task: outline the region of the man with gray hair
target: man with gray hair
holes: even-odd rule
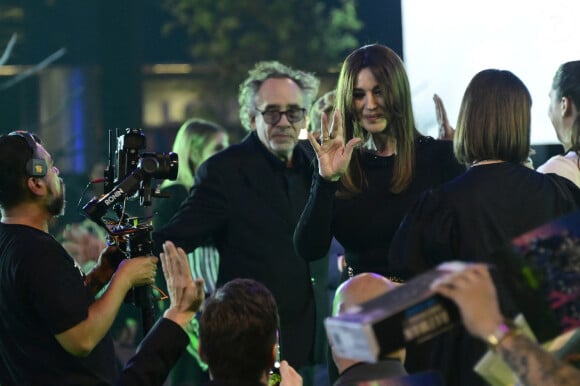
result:
[[[279,307],[281,357],[301,372],[307,385],[309,376],[305,371],[309,366],[322,361],[325,343],[316,337],[324,336],[321,319],[327,315],[328,307],[325,291],[327,278],[327,256],[309,264],[294,252],[293,231],[308,198],[313,170],[313,152],[307,141],[298,141],[298,134],[306,125],[306,115],[318,91],[319,81],[314,75],[293,69],[276,61],[258,62],[239,89],[240,121],[249,133],[241,143],[233,145],[211,157],[198,168],[193,187],[177,213],[166,226],[156,231],[153,236],[158,247],[167,239],[189,252],[202,245],[212,244],[218,249],[221,259],[218,274],[217,287],[237,278],[250,278],[263,283],[273,294]]]

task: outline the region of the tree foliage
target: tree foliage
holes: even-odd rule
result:
[[[188,37],[193,61],[211,66],[229,81],[239,81],[254,63],[261,60],[277,60],[298,68],[318,72],[324,72],[339,65],[347,53],[359,45],[356,34],[362,27],[362,22],[357,18],[355,0],[318,1],[314,0],[162,0],[163,7],[171,16],[171,20],[163,27],[166,33],[176,28],[184,28]]]

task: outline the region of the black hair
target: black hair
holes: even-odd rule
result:
[[[24,137],[17,135],[2,135],[0,138],[0,206],[4,209],[9,209],[17,205],[25,200],[29,197],[29,191],[26,185],[26,182],[29,176],[27,170],[27,162],[35,156],[33,150],[29,145]]]
[[[262,284],[252,279],[236,279],[227,283],[216,291],[212,297],[207,300],[200,320],[200,341],[203,358],[206,362],[214,379],[227,382],[238,383],[259,382],[262,376],[273,364],[273,348],[276,341],[277,331],[279,322],[277,306],[274,298],[270,291]]]

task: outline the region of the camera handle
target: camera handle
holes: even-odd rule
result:
[[[155,311],[155,307],[152,290],[150,286],[140,286],[133,289],[133,302],[141,311],[141,317],[143,332],[144,337],[155,323],[156,319]],[[147,226],[128,235],[127,242],[127,247],[131,258],[139,256],[148,256],[152,255],[152,240],[151,235],[152,227]]]

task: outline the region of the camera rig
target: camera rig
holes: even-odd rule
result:
[[[88,203],[83,206],[83,212],[88,218],[106,230],[110,240],[129,258],[140,256],[152,255],[153,250],[151,234],[153,228],[149,221],[142,221],[137,218],[129,217],[125,209],[127,200],[138,198],[141,206],[150,206],[152,197],[166,197],[152,189],[152,179],[163,179],[176,180],[178,171],[178,157],[176,153],[158,153],[140,152],[146,148],[146,138],[141,129],[127,128],[124,133],[120,134],[118,128],[116,135],[117,143],[113,150],[113,142],[109,130],[109,162],[104,172],[104,194],[99,197],[93,197]],[[155,321],[155,314],[153,298],[150,288],[145,286],[135,288],[128,296],[125,302],[130,302],[141,308],[142,321],[144,333],[150,330]],[[116,219],[104,217],[112,210],[116,215]]]

